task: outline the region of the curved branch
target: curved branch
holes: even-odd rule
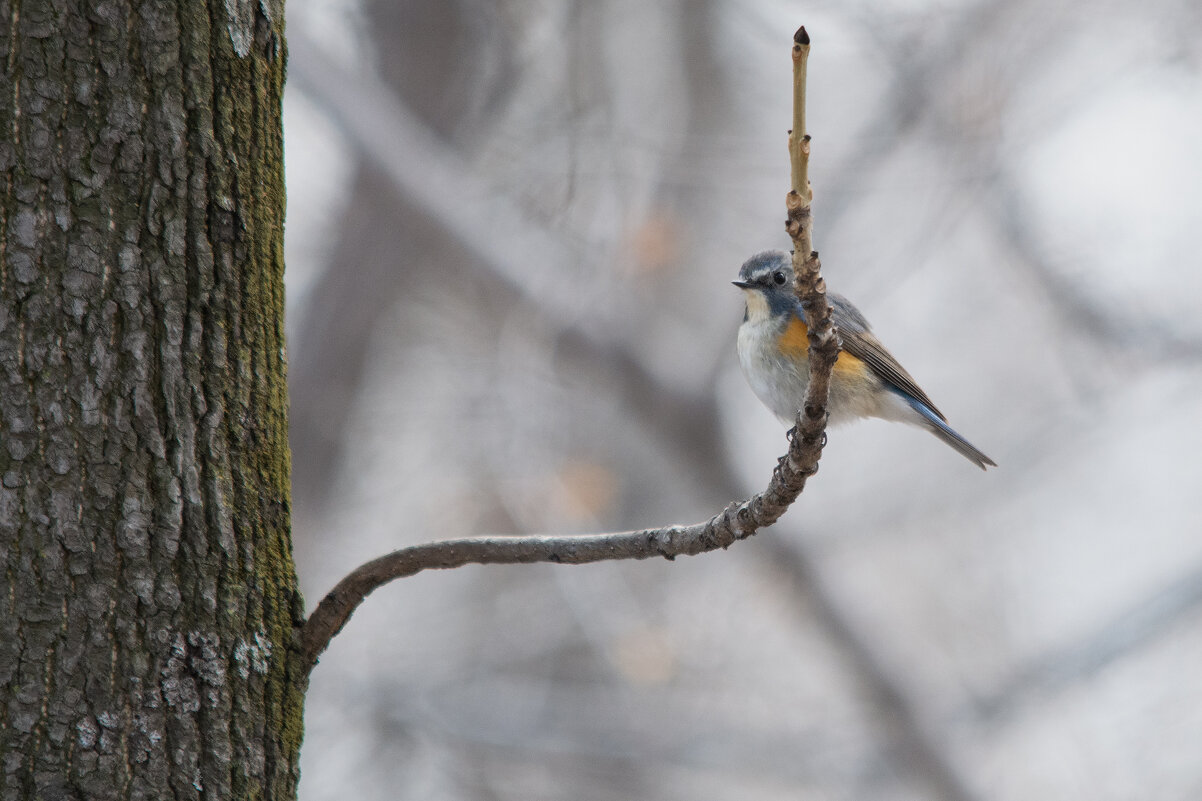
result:
[[[801,493],[809,476],[815,474],[826,439],[828,389],[831,371],[838,354],[838,342],[816,252],[810,249],[812,234],[808,172],[809,138],[804,131],[805,61],[810,41],[801,27],[794,38],[794,137],[803,145],[790,148],[792,175],[804,178],[803,193],[795,185],[786,198],[788,217],[786,228],[794,243],[795,289],[807,313],[810,375],[805,398],[794,428],[788,432],[789,450],[780,458],[766,489],[745,501],[731,504],[705,523],[614,533],[574,536],[477,537],[432,542],[405,548],[363,564],[344,578],[323,598],[299,632],[301,650],[308,671],[368,595],[385,583],[430,569],[447,569],[470,564],[512,564],[541,562],[580,564],[606,560],[694,555],[727,547],[776,522]]]
[[[371,592],[391,581],[431,569],[448,569],[470,564],[517,564],[541,562],[579,564],[616,559],[642,559],[659,556],[670,560],[681,555],[694,555],[726,547],[777,521],[801,493],[809,476],[815,474],[825,441],[825,398],[808,400],[797,427],[789,432],[790,449],[779,461],[767,488],[744,502],[731,504],[705,523],[614,533],[573,536],[476,537],[432,542],[404,548],[365,563],[341,580],[320,602],[300,632],[300,647],[310,669],[352,614]]]

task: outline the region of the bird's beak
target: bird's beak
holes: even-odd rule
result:
[[[744,290],[751,289],[753,285],[750,283],[742,281],[733,281],[732,284],[737,287]]]

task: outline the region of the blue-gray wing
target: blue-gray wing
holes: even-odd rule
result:
[[[834,321],[839,331],[842,349],[865,362],[876,375],[899,391],[924,404],[941,420],[947,420],[944,416],[896,359],[880,342],[871,331],[869,323],[859,310],[843,296],[835,293],[827,293],[834,312]]]

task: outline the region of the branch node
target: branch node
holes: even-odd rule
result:
[[[677,554],[675,544],[677,536],[682,533],[680,527],[673,526],[648,532],[647,544],[655,550],[660,556],[669,561],[674,561]]]

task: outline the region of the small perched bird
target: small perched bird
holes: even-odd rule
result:
[[[792,257],[783,251],[766,251],[751,257],[742,265],[735,285],[745,291],[746,313],[738,331],[737,348],[742,369],[755,394],[785,425],[792,425],[804,399],[808,381],[808,339],[804,311],[793,289]],[[925,428],[982,469],[997,464],[952,429],[930,399],[871,331],[868,321],[852,303],[838,294],[828,293],[842,348],[831,374],[828,408],[830,424],[839,424],[866,416],[907,423]]]

